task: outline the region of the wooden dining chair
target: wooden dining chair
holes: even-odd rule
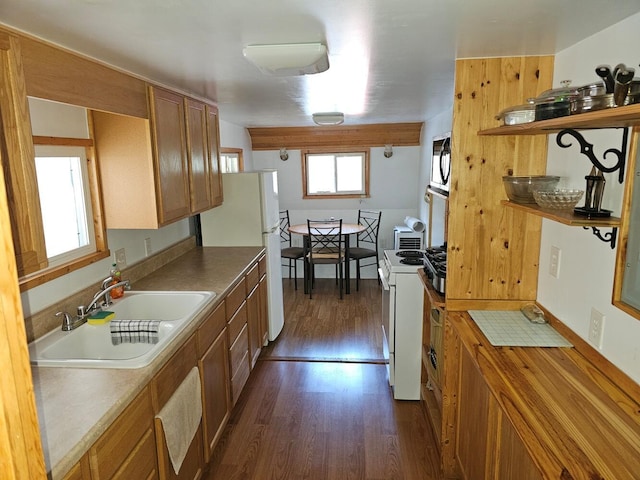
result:
[[[281,259],[287,262],[281,264],[284,266],[289,268],[289,279],[291,279],[291,271],[293,266],[294,276],[294,286],[297,291],[297,261],[303,259],[304,255],[304,249],[301,247],[295,247],[292,243],[292,236],[288,229],[290,225],[290,219],[288,210],[279,211],[280,223]]]
[[[349,248],[349,261],[355,260],[356,264],[356,289],[359,290],[359,284],[361,276],[361,268],[367,266],[376,265],[376,269],[379,262],[378,245],[378,235],[382,212],[370,210],[359,210],[358,215],[358,224],[362,225],[366,228],[356,236],[356,245]],[[375,264],[368,260],[373,260],[375,257]]]
[[[342,219],[334,220],[308,220],[307,221],[309,235],[308,236],[308,249],[306,253],[305,278],[310,297],[311,299],[314,281],[314,267],[318,264],[334,264],[338,271],[338,280],[340,299],[343,299],[343,268],[345,257],[344,247],[345,248],[342,232]]]

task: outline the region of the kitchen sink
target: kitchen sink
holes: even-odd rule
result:
[[[128,291],[122,299],[116,300],[106,310],[116,313],[113,320],[159,320],[157,343],[125,343],[113,344],[110,323],[95,325],[86,323],[68,332],[57,329],[29,344],[29,350],[31,363],[38,366],[99,368],[140,368],[150,364],[177,334],[181,332],[215,295],[215,292],[197,291]]]

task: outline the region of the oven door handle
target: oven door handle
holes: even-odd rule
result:
[[[386,291],[390,290],[390,287],[387,279],[384,274],[383,270],[380,268],[378,268],[378,275],[380,279],[383,289]]]

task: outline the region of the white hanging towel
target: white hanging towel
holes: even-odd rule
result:
[[[162,423],[169,455],[176,475],[178,474],[189,447],[197,431],[202,415],[201,387],[198,367],[194,367],[161,410],[156,416]]]

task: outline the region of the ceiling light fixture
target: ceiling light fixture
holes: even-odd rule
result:
[[[344,114],[341,112],[325,112],[321,113],[316,113],[312,114],[312,118],[314,122],[319,125],[341,125],[344,121]]]
[[[264,73],[269,75],[284,76],[306,75],[324,72],[329,68],[329,63],[326,45],[319,43],[301,43],[298,44],[247,45],[243,50],[243,55]]]

